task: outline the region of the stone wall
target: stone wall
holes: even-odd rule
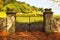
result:
[[[53,25],[54,23],[53,27],[53,31],[56,32],[60,32],[60,18],[54,18],[53,22],[54,21]]]
[[[6,31],[6,18],[0,18],[0,30],[5,31]]]

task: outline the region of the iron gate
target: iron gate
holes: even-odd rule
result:
[[[43,21],[43,17],[39,16],[20,16],[15,19],[19,21],[19,24],[17,21],[16,25],[16,31],[20,31],[18,32],[23,31],[42,31]]]

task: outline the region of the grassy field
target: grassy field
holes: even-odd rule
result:
[[[27,17],[16,17],[16,21],[22,23],[22,22],[29,23],[29,19],[30,21],[31,22],[35,22],[44,20],[43,19],[43,17],[29,17],[31,18]]]
[[[54,13],[53,18],[60,18],[60,14],[55,14]]]
[[[0,18],[6,18],[7,14],[6,16],[6,12],[0,12]]]
[[[29,19],[30,21],[31,22],[42,21],[43,19],[42,13],[40,14],[30,14],[32,13],[28,14],[23,14],[19,13],[21,14],[18,13],[16,14],[17,18],[16,16],[16,21],[22,23],[20,22],[24,23],[22,22],[27,23],[29,23]],[[0,18],[6,18],[7,14],[6,16],[6,12],[0,12]],[[30,15],[30,19],[29,17]]]

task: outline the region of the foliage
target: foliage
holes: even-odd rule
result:
[[[37,7],[33,6],[32,5],[32,9],[38,11],[39,9]]]
[[[43,12],[45,10],[43,8],[39,8],[39,11]]]
[[[6,13],[4,12],[0,12],[0,18],[6,18]]]
[[[11,3],[13,3],[17,1],[15,0],[6,0],[5,2],[6,4]]]
[[[31,6],[28,4],[24,2],[18,2],[15,0],[8,0],[4,1],[4,6],[2,6],[2,8],[0,4],[1,9],[0,7],[0,11],[5,11],[6,13],[7,9],[7,8],[11,9],[15,9],[13,11],[20,13],[28,13],[39,12],[37,11],[43,12],[43,10],[44,9],[33,6]]]
[[[2,8],[4,3],[3,4],[3,0],[0,0],[0,10]]]

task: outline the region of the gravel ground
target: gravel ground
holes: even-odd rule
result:
[[[45,35],[45,33],[41,32],[17,32],[11,35],[6,37],[4,36],[5,37],[0,37],[0,40],[60,40],[60,34],[58,33],[52,33],[49,35]]]

